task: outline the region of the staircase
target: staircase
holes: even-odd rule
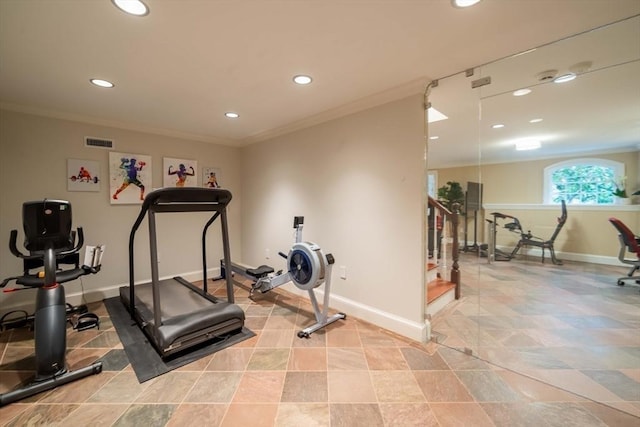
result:
[[[456,284],[442,278],[438,270],[438,265],[434,263],[429,263],[427,267],[425,316],[433,316],[440,311],[450,303],[455,301]]]
[[[460,298],[459,244],[458,239],[459,207],[457,203],[452,204],[454,209],[450,210],[434,199],[429,196],[428,201],[429,210],[428,215],[428,247],[429,261],[427,265],[426,284],[426,290],[425,318],[428,319],[440,311],[450,303]]]

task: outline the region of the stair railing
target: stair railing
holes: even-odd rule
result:
[[[450,274],[450,281],[455,284],[455,298],[460,299],[460,280],[459,257],[459,241],[458,234],[460,210],[460,203],[452,203],[452,209],[450,210],[437,200],[429,196],[428,201],[428,242],[427,242],[429,258],[439,258],[441,253],[442,237],[446,223],[450,223],[450,230],[452,237],[452,251],[451,249],[452,264]]]

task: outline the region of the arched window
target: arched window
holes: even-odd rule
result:
[[[544,203],[551,204],[557,204],[564,199],[567,204],[585,204],[594,205],[615,203],[613,192],[616,188],[616,184],[625,176],[624,163],[604,159],[588,158],[584,159],[577,159],[556,163],[545,168],[544,173]]]

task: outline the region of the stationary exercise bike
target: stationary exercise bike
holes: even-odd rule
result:
[[[266,293],[275,288],[291,282],[299,289],[307,291],[313,307],[316,323],[298,332],[297,337],[302,338],[309,338],[312,333],[338,320],[346,319],[346,313],[337,313],[331,316],[328,315],[328,306],[330,301],[331,271],[335,260],[332,254],[324,254],[319,246],[314,243],[302,241],[302,233],[304,217],[295,216],[293,227],[296,231],[295,242],[287,255],[279,251],[280,256],[287,259],[287,272],[280,271],[276,273],[272,267],[264,265],[254,269],[244,267],[238,264],[233,263],[229,266],[232,273],[239,274],[252,281],[251,297],[257,290],[261,293]],[[322,309],[319,305],[314,290],[314,289],[324,284],[324,297]],[[227,267],[221,259],[221,278],[225,278],[227,273]]]
[[[82,228],[78,228],[76,233],[71,230],[72,219],[71,206],[68,201],[46,200],[24,203],[22,211],[25,238],[24,247],[30,252],[27,256],[17,249],[17,230],[11,230],[9,250],[16,256],[24,260],[24,275],[7,278],[0,283],[0,288],[4,288],[12,280],[23,287],[4,291],[13,291],[31,288],[37,288],[34,322],[36,375],[32,383],[0,395],[0,407],[33,395],[90,375],[100,373],[102,369],[102,362],[96,362],[91,365],[72,372],[68,371],[65,358],[66,342],[67,308],[63,283],[76,279],[84,275],[97,273],[101,268],[95,257],[91,263],[96,265],[78,267],[77,258],[84,241]],[[76,269],[58,270],[59,264],[76,263]],[[28,270],[43,266],[45,271],[32,274]]]

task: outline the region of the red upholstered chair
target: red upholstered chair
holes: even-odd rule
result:
[[[624,285],[626,280],[633,280],[640,285],[640,276],[636,277],[633,277],[634,273],[640,270],[640,238],[633,233],[623,222],[616,218],[611,217],[609,221],[617,230],[619,234],[620,248],[618,259],[625,264],[631,265],[631,269],[627,275],[618,279],[616,283],[620,286]],[[634,255],[627,257],[627,252]]]

